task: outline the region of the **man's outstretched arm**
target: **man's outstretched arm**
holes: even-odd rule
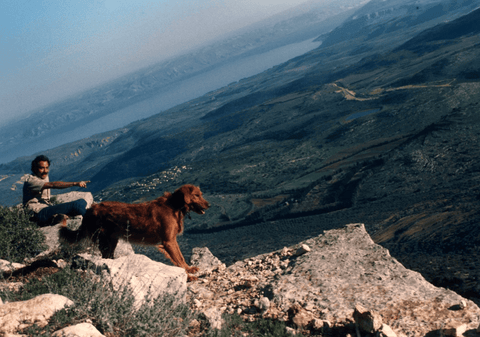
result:
[[[86,188],[88,183],[91,181],[70,182],[66,182],[57,181],[53,182],[48,182],[44,184],[42,189],[63,189],[77,186],[79,187]]]

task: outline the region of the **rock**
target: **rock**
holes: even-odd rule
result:
[[[311,322],[312,329],[313,329],[317,331],[323,331],[323,329],[327,328],[327,329],[331,327],[331,323],[327,320],[324,320],[316,318]]]
[[[205,311],[211,308],[226,308],[226,312],[237,313],[246,321],[265,318],[284,321],[303,327],[321,327],[321,321],[328,321],[332,330],[344,329],[340,335],[356,334],[352,321],[352,302],[368,308],[371,314],[380,315],[384,324],[373,323],[374,334],[378,333],[387,336],[424,336],[433,331],[438,331],[441,323],[454,320],[468,325],[468,329],[477,329],[480,310],[474,303],[449,290],[438,288],[427,282],[420,274],[407,269],[392,257],[387,250],[373,242],[362,224],[352,224],[339,229],[326,231],[323,235],[301,242],[310,248],[310,252],[299,257],[292,254],[297,249],[285,247],[281,250],[240,261],[222,270],[218,268],[194,282],[188,284],[190,300],[197,299],[201,304],[200,310]],[[263,296],[269,300],[269,308],[265,312],[260,308]],[[464,310],[450,310],[452,306],[458,305],[462,300],[467,304]]]
[[[360,305],[356,305],[353,315],[356,324],[359,326],[360,330],[369,333],[374,333],[382,328],[382,319],[380,315],[373,311],[369,311]]]
[[[212,307],[210,309],[203,311],[203,313],[206,317],[209,323],[211,328],[220,330],[222,327],[224,323],[224,321],[222,317],[222,312],[218,308]]]
[[[297,334],[295,329],[292,328],[287,326],[286,328],[286,332],[292,334],[292,335],[296,335]]]
[[[434,286],[428,282],[418,273],[407,269],[389,254],[388,250],[374,243],[366,231],[363,224],[352,224],[341,228],[327,231],[322,235],[302,242],[310,247],[311,251],[286,269],[284,273],[270,282],[275,305],[281,308],[289,307],[290,303],[298,299],[307,299],[317,304],[319,311],[327,311],[332,319],[332,323],[344,322],[352,316],[352,303],[357,303],[379,314],[385,323],[392,327],[398,335],[410,335],[421,336],[438,329],[437,322],[446,322],[454,318],[460,322],[468,324],[469,329],[473,329],[473,324],[477,324],[480,310],[472,301],[466,300],[452,291]],[[452,305],[460,303],[463,299],[468,303],[467,310],[456,311],[448,310]]]
[[[288,311],[289,316],[292,322],[296,327],[301,328],[305,327],[310,324],[309,323],[315,319],[315,316],[311,313],[305,310],[304,308],[297,304],[293,305]]]
[[[64,296],[53,294],[44,294],[27,301],[13,302],[7,303],[1,306],[0,311],[0,335],[10,333],[14,333],[34,324],[35,324],[41,327],[48,325],[48,320],[52,317],[54,313],[66,307],[73,305],[73,302]]]
[[[284,247],[281,252],[282,257],[283,256],[287,256],[291,255],[291,251],[288,247]]]
[[[79,254],[79,258],[85,260],[85,265],[90,265],[98,274],[105,270],[111,279],[115,289],[119,290],[126,286],[131,288],[135,297],[135,306],[138,307],[145,303],[145,299],[154,298],[167,293],[176,296],[182,302],[185,298],[187,275],[184,269],[173,266],[169,266],[159,262],[156,262],[141,254],[135,254],[122,257],[115,259],[104,259],[88,254]]]
[[[16,292],[21,290],[20,289],[25,285],[21,282],[7,282],[4,281],[0,282],[0,291],[6,291],[4,290],[12,291]]]
[[[93,197],[92,193],[88,192],[72,191],[73,192],[64,193],[52,196],[52,197],[56,197],[57,202],[60,203],[64,203],[73,201],[78,200],[84,198],[87,202],[87,209],[90,208],[93,203]]]
[[[88,323],[81,323],[75,325],[64,328],[53,333],[51,337],[106,337],[98,331],[92,324]]]
[[[114,252],[114,258],[116,259],[122,257],[130,256],[135,254],[135,252],[130,243],[121,239],[120,239]],[[95,247],[95,253],[97,256],[101,256],[101,254],[97,247]]]
[[[311,250],[309,246],[305,244],[302,244],[296,251],[294,255],[299,256],[307,253],[308,252],[312,251]]]
[[[385,324],[382,324],[382,326],[380,330],[378,332],[378,337],[397,337],[396,333],[390,328],[391,327]]]
[[[265,311],[269,309],[270,307],[270,300],[266,297],[261,297],[259,301],[258,300],[259,305],[260,306],[258,306],[261,311]]]
[[[24,268],[25,266],[24,264],[16,263],[11,262],[6,260],[1,260],[0,258],[0,272],[3,274],[8,274],[20,269]]]
[[[443,330],[443,335],[445,336],[458,337],[463,336],[467,329],[467,324],[456,322],[451,322],[447,324]]]
[[[62,269],[66,267],[67,267],[68,263],[62,259],[58,259],[60,260],[52,260],[52,262],[58,267],[56,268]]]
[[[209,272],[223,264],[220,260],[213,255],[207,247],[201,248],[192,248],[192,254],[190,260],[191,266],[195,266],[200,268],[199,275],[201,275]]]

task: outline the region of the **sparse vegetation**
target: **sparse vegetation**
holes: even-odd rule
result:
[[[50,293],[62,295],[70,299],[75,303],[73,307],[64,309],[56,313],[51,319],[48,326],[44,328],[33,326],[23,332],[31,336],[48,336],[53,332],[66,326],[86,322],[91,322],[100,331],[108,336],[178,336],[185,333],[191,320],[195,315],[186,304],[179,303],[173,295],[165,295],[158,298],[149,298],[137,311],[134,306],[134,298],[129,288],[116,290],[108,279],[95,275],[89,271],[78,271],[66,268],[51,275],[31,278],[19,292],[4,291],[0,294],[4,301],[10,301],[27,300],[41,294]]]
[[[25,258],[30,258],[36,255],[42,251],[44,247],[44,237],[38,230],[38,225],[30,220],[30,214],[22,208],[14,207],[4,207],[0,206],[0,259],[6,260],[19,263],[23,262]]]
[[[221,330],[210,329],[207,321],[196,312],[190,309],[189,303],[182,303],[175,295],[165,294],[155,298],[147,298],[144,304],[136,308],[132,291],[127,287],[115,289],[109,278],[103,274],[100,276],[89,270],[77,270],[70,268],[71,261],[66,268],[42,267],[23,275],[10,276],[6,281],[21,281],[24,285],[18,290],[9,290],[5,287],[0,292],[0,297],[4,302],[25,301],[42,294],[56,294],[65,296],[74,302],[73,306],[61,310],[54,314],[46,327],[30,326],[21,332],[30,336],[49,336],[54,332],[64,327],[85,322],[91,323],[102,333],[109,337],[138,336],[205,336],[209,337],[220,336],[292,336],[286,332],[284,323],[270,320],[262,320],[255,322],[245,322],[237,315],[224,315],[225,323]],[[13,256],[17,262],[26,257],[31,257],[42,250],[43,234],[37,230],[36,225],[28,220],[28,215],[22,208],[0,208],[2,248],[2,257],[10,261]],[[199,328],[192,329],[192,320],[200,321]],[[17,254],[11,254],[13,247],[19,247]],[[24,250],[23,246],[33,247],[37,250]]]

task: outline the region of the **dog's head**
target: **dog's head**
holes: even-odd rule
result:
[[[205,214],[205,210],[209,208],[210,204],[204,199],[201,191],[199,187],[193,185],[187,184],[179,188],[174,192],[172,196],[177,202],[177,204],[182,203],[182,208],[185,207],[186,211],[193,211],[199,214]]]

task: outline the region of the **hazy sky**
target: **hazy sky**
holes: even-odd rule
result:
[[[65,96],[88,88],[129,72],[185,51],[217,36],[239,28],[305,2],[305,0],[112,0],[0,0],[0,124],[15,117]]]

